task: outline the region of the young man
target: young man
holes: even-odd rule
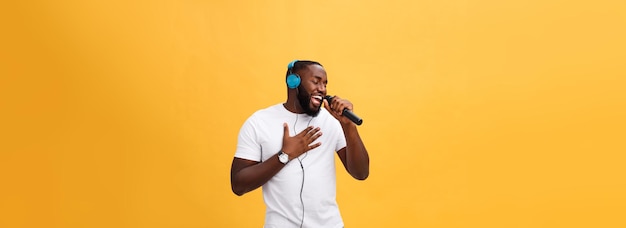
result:
[[[353,105],[349,101],[335,96],[329,105],[326,95],[327,75],[321,63],[311,61],[293,61],[288,66],[286,82],[288,89],[287,101],[258,111],[248,118],[240,130],[237,147],[231,169],[231,183],[232,191],[239,196],[262,186],[264,201],[266,205],[265,228],[314,227],[335,228],[344,226],[336,201],[336,177],[334,157],[335,151],[348,173],[357,180],[365,180],[369,174],[369,157],[355,124],[341,114],[344,109],[353,110]]]

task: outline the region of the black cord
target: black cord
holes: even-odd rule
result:
[[[305,205],[303,199],[303,191],[305,180],[305,172],[304,167],[302,161],[307,157],[308,153],[306,151],[304,157],[300,158],[298,157],[297,159],[301,167],[302,171],[302,180],[301,185],[300,194],[299,194],[302,207],[302,215],[300,227],[301,228],[303,227],[305,215]],[[294,122],[293,128],[294,130],[294,134],[297,134],[296,127],[296,126],[298,119],[299,114],[296,114],[296,118]],[[311,118],[307,124],[307,128],[310,124],[314,117],[311,117]],[[294,110],[295,108],[295,101],[294,103]]]
[[[301,167],[302,169],[302,181],[300,193],[300,199],[302,206],[302,215],[300,227],[301,228],[303,227],[305,211],[305,208],[303,200],[303,192],[305,176],[304,168],[301,160],[299,159],[298,158]]]

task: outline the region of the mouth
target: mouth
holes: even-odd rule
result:
[[[322,96],[314,95],[316,96],[311,96],[311,103],[316,107],[320,107],[322,102]]]

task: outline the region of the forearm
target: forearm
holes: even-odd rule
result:
[[[234,158],[231,170],[231,187],[233,192],[238,195],[242,195],[263,185],[282,169],[286,165],[281,162],[278,153],[263,162],[257,162],[238,158]],[[288,126],[285,122],[283,125],[283,145],[281,149],[286,159],[291,160],[310,150],[314,149],[320,146],[322,142],[312,143],[322,135],[319,127],[309,126],[295,136],[289,138],[289,131]]]
[[[351,124],[343,124],[342,126],[346,140],[347,145],[346,148],[346,168],[349,173],[355,178],[361,180],[365,180],[369,175],[369,156],[367,151],[361,139],[355,124],[349,123]]]
[[[286,165],[282,164],[279,160],[276,154],[265,161],[254,165],[250,165],[242,168],[237,167],[234,161],[231,176],[231,183],[232,191],[236,194],[240,196],[246,193],[256,189],[263,185],[268,181]]]

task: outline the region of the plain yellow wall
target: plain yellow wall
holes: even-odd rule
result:
[[[5,1],[0,6],[0,227],[262,227],[264,210],[260,189],[238,198],[230,191],[229,172],[240,124],[255,110],[285,101],[284,71],[292,59],[315,59],[325,66],[329,76],[328,92],[350,99],[365,123],[359,128],[371,156],[371,177],[363,183],[350,178],[343,169],[338,169],[338,200],[347,227],[626,227],[626,143],[626,71],[623,64],[626,57],[626,3],[622,1],[495,1],[451,1]]]

